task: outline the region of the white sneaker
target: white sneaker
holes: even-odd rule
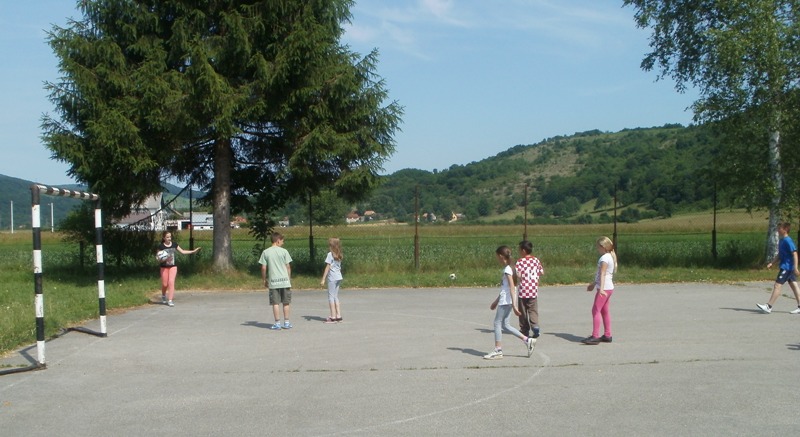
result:
[[[484,356],[483,358],[489,360],[503,359],[503,354],[502,350],[494,350],[494,351]]]
[[[768,304],[757,304],[757,306],[763,313],[767,313],[767,314],[771,313],[771,309]]]
[[[537,340],[531,337],[529,337],[526,343],[527,347],[527,356],[530,358],[533,352]]]
[[[797,306],[799,307],[792,311],[791,310],[790,314],[800,314],[800,306]]]
[[[172,302],[171,300],[167,302],[167,305],[170,307],[174,307],[174,305],[173,300]]]
[[[165,295],[163,295],[162,294],[161,299],[162,304],[166,304],[167,303],[167,299]]]

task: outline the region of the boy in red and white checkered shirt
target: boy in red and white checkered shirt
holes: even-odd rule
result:
[[[533,248],[531,241],[524,240],[519,243],[519,252],[520,258],[516,261],[515,268],[518,278],[518,298],[519,310],[522,314],[519,316],[520,328],[520,332],[530,335],[534,339],[538,338],[540,334],[540,330],[538,321],[538,296],[539,278],[544,272],[543,266],[539,259],[531,255]]]

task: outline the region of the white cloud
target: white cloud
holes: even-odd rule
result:
[[[462,19],[457,17],[457,12],[453,5],[457,4],[452,0],[419,0],[419,4],[421,8],[419,19],[425,19],[431,16],[437,21],[453,26],[464,27],[468,27],[468,22]],[[458,5],[463,6],[463,2]]]
[[[428,11],[434,15],[438,17],[445,17],[452,10],[453,2],[452,0],[420,0],[419,2],[423,9]]]
[[[575,0],[570,2],[547,0],[395,0],[388,6],[382,3],[358,2],[353,9],[354,23],[347,31],[346,40],[354,43],[380,48],[382,52],[398,51],[415,58],[434,59],[442,44],[467,46],[480,40],[483,35],[497,35],[508,40],[511,45],[526,45],[531,50],[553,55],[550,48],[557,47],[562,58],[569,59],[597,53],[602,49],[620,50],[628,45],[626,39],[633,27],[632,13],[620,7],[609,9],[607,5],[598,5],[597,0]]]

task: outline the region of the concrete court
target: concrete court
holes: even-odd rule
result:
[[[323,290],[293,292],[293,330],[269,331],[272,319],[265,292],[178,292],[174,309],[157,303],[109,317],[107,339],[74,331],[46,343],[47,369],[0,376],[0,436],[222,436],[437,435],[648,436],[788,436],[800,430],[800,315],[790,315],[795,300],[782,297],[771,315],[760,314],[754,304],[767,301],[771,282],[722,286],[705,284],[619,285],[612,299],[614,343],[587,347],[578,341],[590,333],[592,293],[579,286],[543,287],[540,298],[542,334],[532,358],[526,358],[523,343],[504,334],[505,359],[491,362],[481,358],[493,347],[490,304],[497,290],[485,288],[342,290],[343,324],[322,324],[328,310]],[[3,364],[29,364],[36,356],[35,345],[2,360]],[[99,330],[97,321],[85,327]]]

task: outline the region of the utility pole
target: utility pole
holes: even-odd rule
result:
[[[313,218],[312,195],[309,190],[308,197],[308,204],[309,210],[308,208],[309,222],[309,248],[310,260],[312,261],[312,265],[315,261],[315,252],[313,232]]]
[[[190,250],[194,249],[193,225],[193,196],[192,191],[193,184],[189,186],[189,232]]]
[[[528,207],[528,185],[526,182],[524,189],[524,227],[523,240],[528,240],[527,227],[528,218],[527,220]]]
[[[414,251],[414,258],[415,270],[419,271],[420,244],[419,229],[419,188],[418,184],[415,188],[415,202],[414,206],[415,214],[414,212],[415,222]]]

